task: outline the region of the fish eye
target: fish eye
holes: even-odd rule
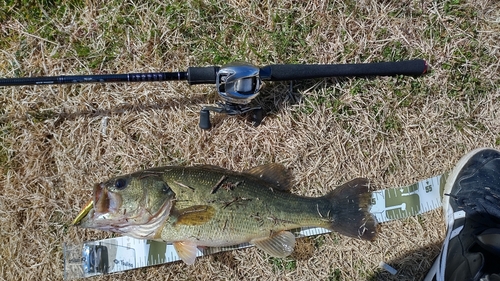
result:
[[[115,181],[115,187],[117,190],[121,190],[125,188],[127,184],[127,181],[125,179],[121,178],[120,178]]]

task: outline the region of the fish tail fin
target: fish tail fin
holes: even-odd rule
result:
[[[341,234],[366,240],[371,240],[375,239],[377,232],[377,223],[374,217],[370,212],[371,200],[370,181],[365,178],[357,178],[342,185],[324,196],[329,202],[328,210],[331,223],[328,228]]]

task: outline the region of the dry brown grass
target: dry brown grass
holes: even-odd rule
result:
[[[316,197],[354,177],[370,177],[381,188],[405,185],[450,170],[462,155],[475,148],[485,146],[500,147],[500,46],[500,7],[497,1],[478,0],[416,1],[269,1],[251,5],[243,1],[182,1],[171,3],[167,1],[68,1],[11,7],[0,12],[0,77],[47,75],[185,70],[189,66],[220,64],[242,59],[258,65],[296,62],[319,63],[346,63],[421,58],[428,60],[433,72],[420,78],[400,77],[373,79],[331,79],[293,83],[293,93],[301,98],[300,102],[291,102],[287,83],[267,83],[259,100],[271,113],[257,129],[240,118],[215,116],[212,131],[201,131],[197,126],[200,104],[209,104],[217,99],[211,87],[171,83],[16,87],[0,89],[1,118],[0,145],[0,280],[62,280],[62,244],[110,237],[106,233],[67,226],[90,196],[93,184],[112,176],[154,166],[208,164],[239,170],[270,162],[282,163],[293,171],[295,183],[294,193]],[[440,210],[415,218],[382,224],[379,239],[370,243],[332,234],[299,241],[295,267],[288,269],[279,266],[259,250],[252,248],[200,258],[193,267],[181,262],[97,278],[93,280],[296,280],[418,280],[425,274],[439,250],[444,231]],[[391,276],[377,268],[382,260],[399,270],[398,276]]]

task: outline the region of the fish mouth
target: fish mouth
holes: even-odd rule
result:
[[[122,200],[120,195],[109,192],[105,187],[104,183],[99,183],[94,186],[93,198],[86,204],[73,221],[71,225],[77,225],[83,227],[92,227],[92,221],[100,218],[105,219],[110,216],[117,212],[117,211],[121,205]]]
[[[80,227],[115,232],[142,239],[153,239],[157,238],[158,232],[169,216],[171,208],[173,204],[173,200],[166,200],[160,208],[155,213],[151,213],[148,209],[141,205],[138,209],[129,214],[119,211],[122,203],[122,199],[120,195],[112,192],[109,192],[103,183],[95,184],[93,198],[87,203],[74,220],[72,224]]]
[[[115,214],[121,205],[122,201],[121,197],[118,193],[109,192],[104,183],[99,183],[94,186],[94,217],[98,217],[103,216],[109,214]]]

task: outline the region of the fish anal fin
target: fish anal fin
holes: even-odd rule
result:
[[[196,257],[198,249],[196,244],[194,242],[186,241],[182,241],[178,242],[174,242],[173,245],[178,255],[186,264],[190,265],[194,264]]]
[[[257,239],[252,239],[250,242],[263,251],[274,257],[280,257],[282,258],[288,256],[293,252],[295,244],[295,236],[291,232],[287,231],[281,231],[269,237]]]
[[[212,206],[204,205],[195,205],[183,209],[177,210],[174,213],[177,218],[175,225],[187,225],[191,226],[202,225],[210,221],[215,214],[215,210]]]
[[[257,177],[262,180],[273,185],[273,188],[283,191],[287,191],[291,189],[290,178],[291,178],[290,173],[287,168],[280,164],[276,163],[269,163],[271,164],[266,164],[254,167],[248,170],[244,171],[244,173],[250,174]]]

